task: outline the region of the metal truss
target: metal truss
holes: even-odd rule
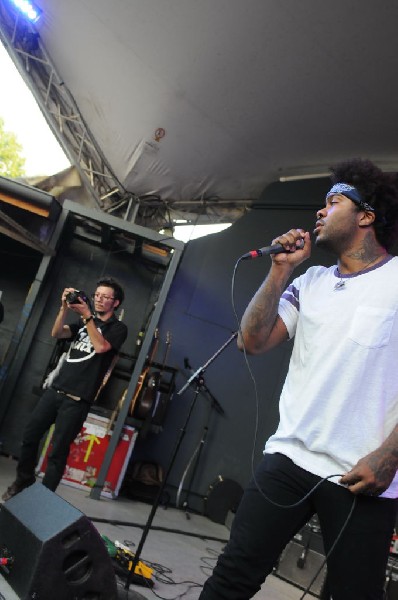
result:
[[[82,117],[74,99],[56,69],[41,43],[39,34],[32,23],[23,18],[14,6],[8,0],[0,0],[0,37],[21,75],[31,90],[51,129],[72,164],[76,167],[96,206],[105,211],[112,201],[112,196],[117,195],[118,201],[127,194],[113,172]]]
[[[73,97],[57,71],[41,42],[39,34],[32,23],[26,20],[8,0],[0,0],[0,37],[18,70],[34,96],[53,133],[71,162],[79,172],[82,183],[92,199],[94,207],[129,221],[157,230],[172,227],[175,221],[182,218],[191,224],[208,224],[233,222],[251,207],[251,200],[223,200],[215,197],[194,199],[183,201],[165,200],[156,195],[137,195],[126,190],[116,176],[85,122]]]

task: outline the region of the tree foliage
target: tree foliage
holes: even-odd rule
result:
[[[25,175],[25,159],[22,155],[23,147],[18,143],[16,135],[12,132],[5,131],[5,126],[4,121],[0,116],[0,175],[12,178],[14,178]]]

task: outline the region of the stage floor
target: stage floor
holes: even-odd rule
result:
[[[218,556],[229,537],[228,527],[213,522],[203,515],[189,514],[189,519],[184,511],[170,507],[164,508],[160,506],[156,512],[140,556],[144,563],[155,568],[153,576],[153,589],[133,584],[127,589],[121,585],[119,597],[128,600],[149,600],[157,598],[170,599],[197,600],[204,582],[210,574]],[[118,541],[126,545],[134,552],[139,544],[152,507],[148,504],[139,502],[121,496],[113,500],[109,499],[93,500],[87,491],[60,484],[57,494],[80,511],[90,519],[100,534],[105,536],[113,542]],[[299,600],[304,592],[296,586],[286,582],[278,577],[270,576],[254,600]],[[14,479],[16,463],[13,459],[0,455],[0,496]],[[20,600],[1,574],[0,575],[0,600]],[[314,598],[313,594],[305,598]]]

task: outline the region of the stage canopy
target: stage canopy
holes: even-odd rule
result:
[[[268,184],[281,178],[324,175],[332,163],[343,158],[357,156],[373,158],[383,169],[398,169],[396,105],[398,96],[398,7],[397,3],[356,0],[131,0],[70,0],[66,1],[36,0],[43,13],[33,28],[16,19],[9,0],[0,0],[1,37],[28,83],[36,89],[35,94],[70,157],[94,188],[99,207],[133,220],[144,211],[158,211],[164,221],[183,212],[210,215],[211,223],[224,218],[230,212],[232,220],[257,199]],[[80,121],[82,130],[70,132]]]

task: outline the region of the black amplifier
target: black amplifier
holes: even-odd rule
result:
[[[385,593],[384,600],[398,600],[398,556],[391,555],[389,559],[386,572]]]
[[[277,565],[274,570],[273,574],[278,577],[304,590],[311,584],[309,591],[310,595],[320,598],[324,598],[324,589],[327,571],[326,568],[323,544],[317,518],[315,515],[293,539],[286,547],[281,555]]]

